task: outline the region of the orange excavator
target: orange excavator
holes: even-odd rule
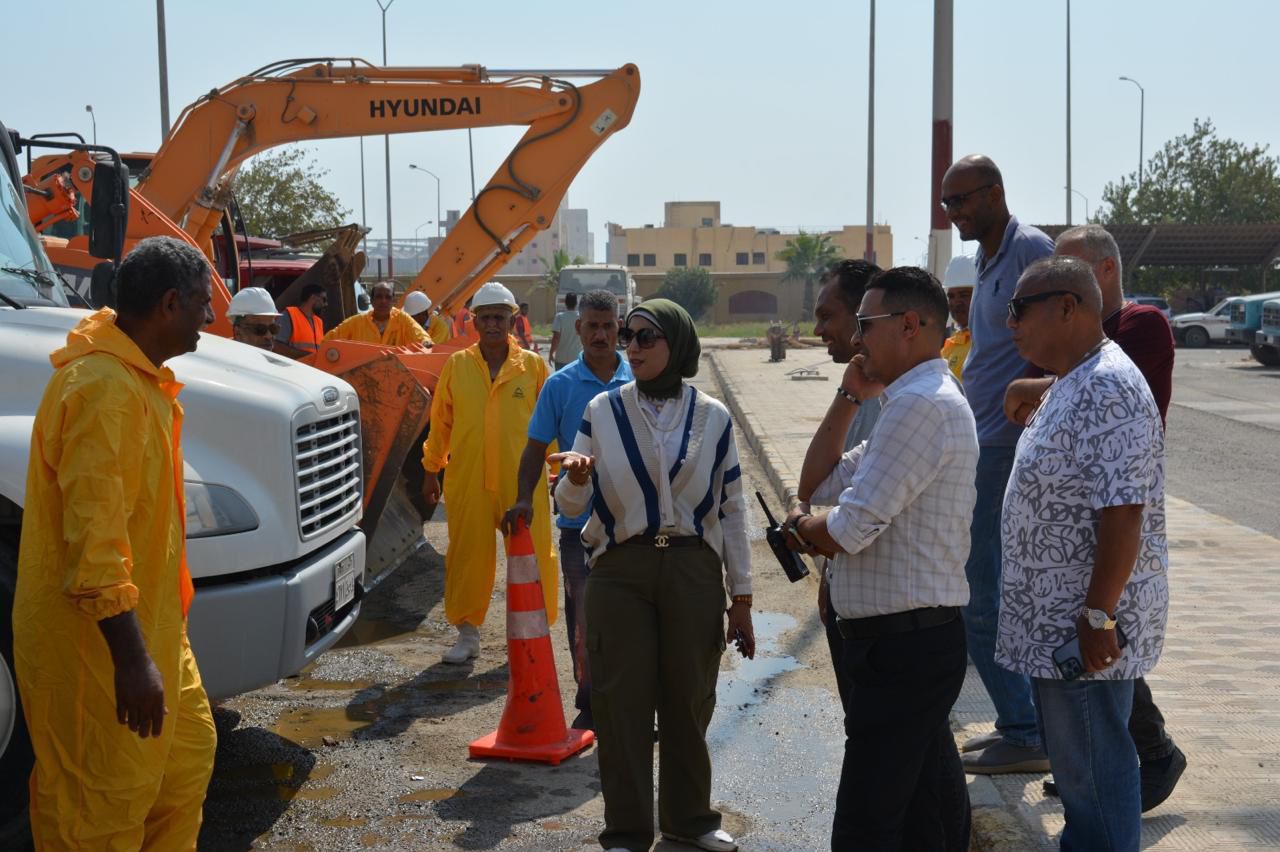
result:
[[[236,169],[250,157],[278,144],[333,138],[504,125],[528,125],[527,131],[408,288],[423,291],[448,316],[552,220],[572,181],[592,154],[608,137],[629,124],[640,91],[639,71],[633,64],[609,71],[498,71],[480,67],[378,67],[354,58],[276,62],[209,93],[183,110],[166,140],[139,175],[129,201],[126,247],[147,236],[169,235],[195,243],[212,259],[215,268],[213,333],[231,336],[226,311],[232,293],[223,278],[239,278],[239,253],[227,210]],[[421,518],[402,472],[417,472],[415,448],[428,419],[430,394],[446,359],[468,341],[452,341],[427,350],[328,340],[306,361],[351,383],[360,395],[365,467],[365,528],[371,542],[365,569],[373,576],[392,568],[421,535]],[[74,217],[75,195],[93,198],[93,154],[76,152],[37,158],[25,179],[35,203],[31,217],[39,230]],[[94,304],[111,303],[110,280],[89,251],[87,235],[45,240],[50,258],[63,273],[92,280],[87,299]],[[291,286],[277,301],[282,309],[300,288]],[[146,163],[146,154],[123,157],[131,165]],[[344,304],[343,294],[330,292],[330,307]],[[580,87],[569,78],[595,78]]]

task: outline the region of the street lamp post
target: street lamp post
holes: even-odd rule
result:
[[[1089,199],[1085,194],[1071,187],[1065,187],[1071,192],[1079,196],[1083,199],[1085,204],[1086,222],[1087,224],[1089,217]],[[1073,224],[1069,222],[1068,225]]]
[[[415,256],[415,260],[420,270],[423,264],[421,256],[421,247],[419,234],[422,227],[433,223],[432,219],[422,223],[415,228],[414,234]]]
[[[390,162],[389,134],[384,134],[387,234],[387,262],[388,278],[394,278],[393,258],[394,248],[392,229],[391,164]],[[387,0],[384,6],[382,0],[376,0],[382,14],[382,63],[384,68],[387,63],[386,34],[386,14],[395,0]]]
[[[1119,81],[1127,81],[1132,83],[1139,88],[1140,94],[1140,123],[1139,148],[1138,191],[1140,194],[1143,180],[1144,148],[1145,104],[1145,90],[1139,82],[1127,76],[1120,76]]]
[[[441,227],[441,219],[440,215],[441,203],[440,181],[439,177],[429,170],[414,164],[410,164],[408,168],[425,173],[435,179],[437,186],[437,218],[435,221],[437,225],[437,236],[442,236]]]
[[[90,115],[93,129],[92,133],[93,139],[93,144],[96,145],[96,117],[92,105],[86,105],[85,108],[86,112]]]

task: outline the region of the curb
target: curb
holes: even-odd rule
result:
[[[748,413],[741,406],[736,386],[723,370],[716,355],[714,351],[706,353],[714,376],[735,423],[743,433],[750,447],[754,452],[783,506],[783,513],[789,512],[797,501],[798,478],[776,454],[771,452],[763,430],[755,416]]]

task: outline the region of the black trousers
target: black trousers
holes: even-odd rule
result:
[[[840,664],[850,684],[846,715],[846,746],[834,817],[831,847],[833,851],[886,852],[967,852],[972,820],[965,776],[949,723],[949,714],[963,684],[967,662],[964,623],[958,618],[942,625],[869,639],[843,639]]]
[[[1154,703],[1151,691],[1144,678],[1137,678],[1134,683],[1134,698],[1128,726],[1130,735],[1135,745],[1140,762],[1146,762],[1162,760],[1173,753],[1174,743],[1165,730],[1165,720],[1160,710]]]
[[[848,704],[849,694],[851,686],[849,680],[842,667],[841,662],[843,651],[843,639],[838,629],[836,616],[833,610],[828,610],[828,621],[825,627],[826,637],[835,675],[839,695],[842,707],[847,717],[849,711]]]

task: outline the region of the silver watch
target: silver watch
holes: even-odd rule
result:
[[[1115,628],[1117,622],[1114,617],[1103,610],[1099,609],[1094,609],[1087,606],[1083,608],[1082,613],[1086,619],[1090,627],[1095,630],[1110,630]]]

